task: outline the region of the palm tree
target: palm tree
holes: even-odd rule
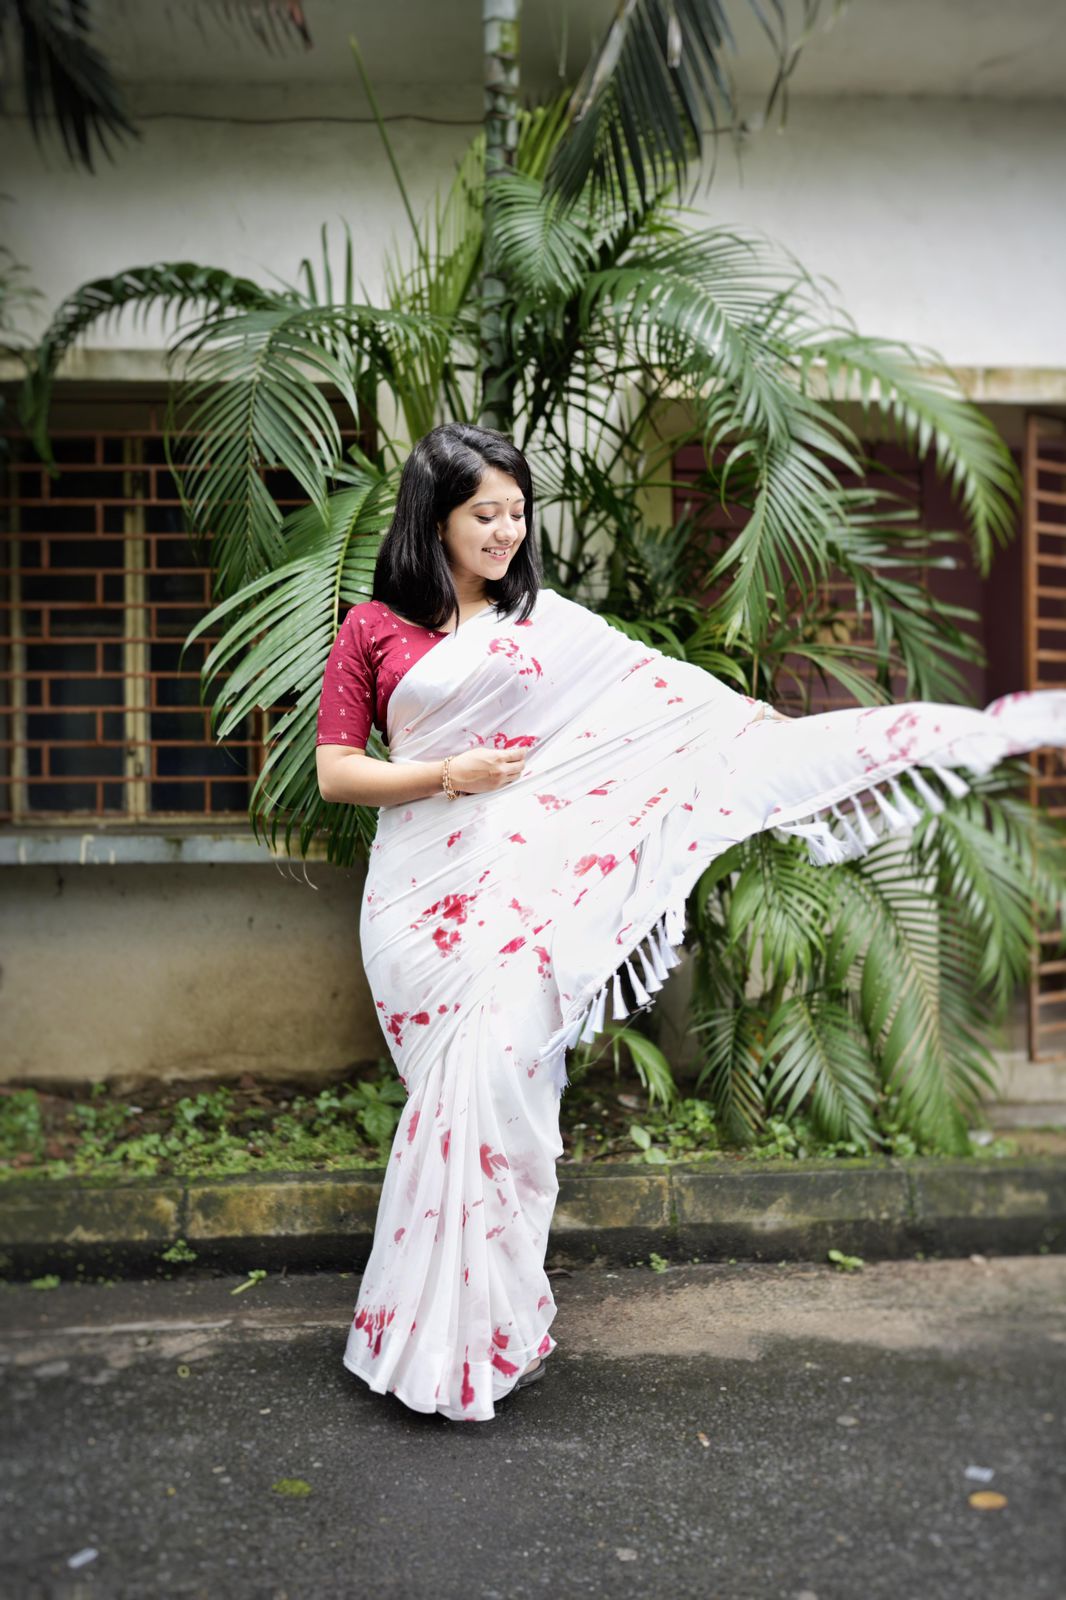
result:
[[[1008,450],[931,353],[860,335],[799,263],[764,242],[697,221],[682,203],[678,179],[699,154],[699,118],[727,80],[713,0],[627,0],[575,94],[519,111],[509,76],[444,196],[412,229],[411,253],[390,258],[383,305],[357,299],[350,237],[338,268],[324,229],[319,263],[304,259],[295,282],[274,289],[190,262],[148,265],[84,285],[57,310],[25,387],[22,413],[46,455],[49,384],[62,353],[98,317],[153,303],[190,322],[169,351],[180,375],[169,420],[191,532],[209,539],[219,602],[189,637],[223,628],[202,672],[221,739],[258,707],[274,711],[268,754],[250,803],[253,828],[304,852],[321,837],[332,860],[352,862],[370,845],[375,813],[321,801],[314,770],[315,716],[323,666],[344,608],[366,597],[407,443],[447,415],[504,416],[538,475],[543,566],[549,583],[600,607],[614,624],[765,699],[779,698],[789,680],[802,710],[812,674],[873,703],[902,683],[909,698],[964,698],[960,666],[978,656],[963,612],[934,602],[920,582],[951,536],[921,527],[902,501],[868,483],[863,446],[829,398],[850,395],[917,450],[930,450],[965,512],[973,557],[982,571],[1013,532],[1018,483]],[[696,976],[694,1020],[703,1048],[702,1076],[730,1133],[749,1139],[774,1112],[805,1110],[821,1133],[869,1144],[883,1130],[885,1105],[913,1137],[956,1150],[991,1066],[982,1033],[1024,971],[1034,938],[1031,904],[1050,910],[1064,895],[1052,824],[1017,797],[1003,772],[921,822],[903,858],[891,841],[836,869],[811,868],[797,846],[761,835],[712,864],[691,900]],[[737,512],[729,531],[694,538],[690,519],[655,521],[647,508],[671,483],[675,453],[693,443],[705,452],[705,490]],[[845,574],[874,623],[876,648],[841,640],[824,589],[830,573]],[[308,504],[283,519],[263,485],[263,466],[277,463],[301,482]],[[675,1093],[667,1065],[644,1041],[634,1058],[652,1092]],[[339,412],[365,443],[342,451]]]
[[[0,0],[0,39],[16,38],[22,97],[35,139],[44,143],[48,118],[53,119],[69,161],[92,172],[95,146],[113,160],[108,138],[118,141],[139,137],[110,64],[95,41],[90,0]],[[235,20],[268,48],[297,36],[310,48],[311,38],[299,0],[206,0],[217,21]],[[196,0],[187,0],[182,8],[190,18],[199,16]]]
[[[28,269],[13,254],[8,247],[0,245],[0,357],[9,358],[22,365],[32,362],[32,342],[27,334],[22,331],[21,320],[44,296],[28,282]],[[0,391],[0,422],[4,422],[8,398]],[[0,452],[6,453],[8,446],[6,437],[0,433]]]

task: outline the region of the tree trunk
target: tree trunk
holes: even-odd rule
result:
[[[521,0],[483,0],[483,32],[485,55],[485,183],[483,260],[480,303],[480,330],[479,339],[482,380],[481,423],[510,434],[513,423],[512,383],[507,371],[510,363],[502,313],[505,289],[502,281],[494,221],[493,185],[498,176],[513,168],[517,141],[518,60]]]

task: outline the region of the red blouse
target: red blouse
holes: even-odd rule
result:
[[[373,600],[354,605],[344,618],[327,659],[318,711],[316,744],[342,744],[364,749],[374,724],[387,742],[387,705],[393,689],[407,670],[439,641],[450,636],[450,630],[432,630],[404,621],[381,602]]]

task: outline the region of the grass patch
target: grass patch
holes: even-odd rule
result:
[[[23,1176],[74,1178],[239,1175],[260,1170],[327,1170],[379,1166],[385,1160],[406,1096],[399,1079],[374,1073],[308,1093],[287,1085],[265,1085],[245,1076],[235,1084],[145,1086],[130,1096],[98,1082],[87,1092],[19,1088],[0,1090],[0,1180]]]
[[[0,1088],[0,1182],[17,1178],[116,1180],[134,1178],[244,1175],[255,1172],[352,1170],[385,1166],[406,1096],[390,1061],[386,1060],[315,1091],[294,1084],[261,1082],[247,1074],[233,1082],[144,1085],[132,1095],[100,1082],[86,1089]],[[889,1102],[878,1120],[884,1147],[872,1152],[852,1141],[821,1142],[805,1119],[772,1119],[753,1145],[732,1146],[721,1138],[711,1103],[683,1092],[669,1108],[649,1104],[639,1079],[620,1074],[583,1076],[571,1082],[560,1102],[563,1161],[571,1164],[707,1162],[896,1159],[932,1154],[894,1126]],[[1019,1140],[985,1133],[971,1146],[974,1158],[995,1159],[1018,1154]]]

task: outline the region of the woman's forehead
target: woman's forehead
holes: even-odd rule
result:
[[[490,468],[486,471],[472,497],[466,504],[472,507],[504,503],[508,503],[525,498],[524,492],[514,478],[494,468]]]

